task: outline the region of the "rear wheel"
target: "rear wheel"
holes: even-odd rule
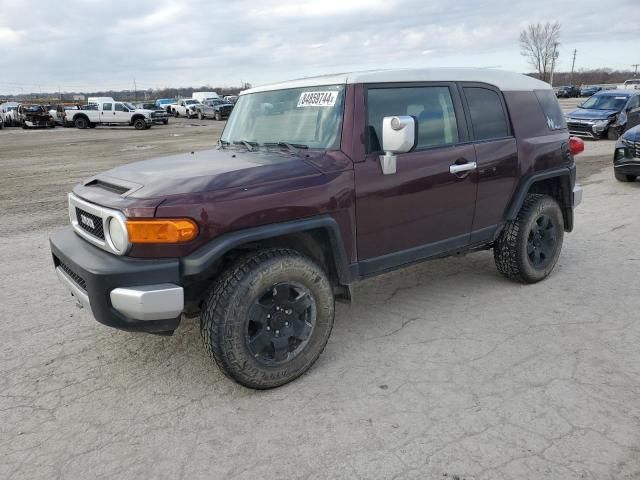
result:
[[[620,173],[614,171],[614,175],[616,179],[617,180],[621,182],[632,182],[636,180],[637,176],[633,175],[628,175]]]
[[[147,128],[146,122],[142,119],[139,118],[134,121],[133,125],[136,130],[143,130]]]
[[[86,129],[89,125],[88,119],[85,117],[79,117],[74,120],[74,126],[79,129]]]
[[[564,222],[561,209],[556,201],[549,196],[537,194],[529,194],[515,220],[508,222],[494,246],[494,258],[498,271],[508,278],[524,283],[536,283],[547,277],[553,269],[559,257],[563,241],[564,231]]]
[[[332,329],[334,318],[334,300],[331,286],[325,273],[315,262],[295,251],[286,249],[268,249],[253,253],[239,260],[219,278],[208,294],[203,306],[201,317],[201,332],[205,347],[223,372],[239,383],[250,388],[265,389],[276,387],[292,381],[308,370],[323,351]]]

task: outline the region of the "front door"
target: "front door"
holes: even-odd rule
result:
[[[361,274],[366,275],[407,263],[454,250],[468,245],[475,207],[476,193],[475,168],[476,156],[474,146],[469,142],[461,100],[454,84],[421,84],[414,86],[370,86],[365,90],[367,110],[367,154],[364,162],[355,162],[357,234],[358,257]],[[397,156],[397,170],[395,174],[383,175],[378,158],[382,151],[382,121],[385,116],[410,115],[416,120],[417,137],[415,150]]]
[[[636,126],[640,125],[640,95],[636,95],[630,99],[626,107],[627,115],[627,121],[625,131]]]
[[[128,108],[125,107],[123,103],[117,101],[114,105],[114,110],[113,121],[116,123],[124,123],[129,124],[131,117],[131,113],[129,113]]]

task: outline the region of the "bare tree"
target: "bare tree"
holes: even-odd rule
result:
[[[539,23],[530,25],[520,33],[520,40],[521,54],[528,58],[529,63],[538,72],[540,80],[548,81],[556,59],[560,33],[561,28],[561,24],[557,22],[552,23],[548,22],[544,24]]]

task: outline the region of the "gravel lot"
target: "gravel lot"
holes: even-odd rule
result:
[[[4,331],[0,341],[0,479],[259,479],[263,478],[462,479],[640,479],[640,359],[638,217],[640,182],[624,185],[613,180],[610,164],[612,141],[587,142],[587,153],[578,159],[578,173],[585,187],[585,199],[576,216],[576,231],[568,236],[554,275],[538,285],[520,286],[498,275],[490,252],[430,262],[357,284],[355,305],[338,305],[335,328],[324,354],[312,370],[291,385],[263,393],[245,389],[224,378],[203,351],[196,322],[184,322],[172,338],[121,332],[97,324],[85,311],[78,310],[55,279],[46,238],[54,228],[67,224],[65,193],[81,178],[118,164],[164,154],[207,148],[215,142],[222,123],[178,120],[146,131],[107,128],[28,131],[9,129],[0,131],[0,206],[3,227],[0,236],[0,301]]]

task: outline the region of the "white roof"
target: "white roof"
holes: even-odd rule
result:
[[[528,76],[513,72],[495,69],[467,68],[427,68],[423,69],[399,69],[377,70],[343,73],[303,78],[289,81],[256,87],[243,91],[241,95],[265,91],[305,87],[329,85],[361,83],[431,82],[459,81],[464,82],[479,82],[493,85],[504,91],[522,91],[551,89],[551,85]]]

